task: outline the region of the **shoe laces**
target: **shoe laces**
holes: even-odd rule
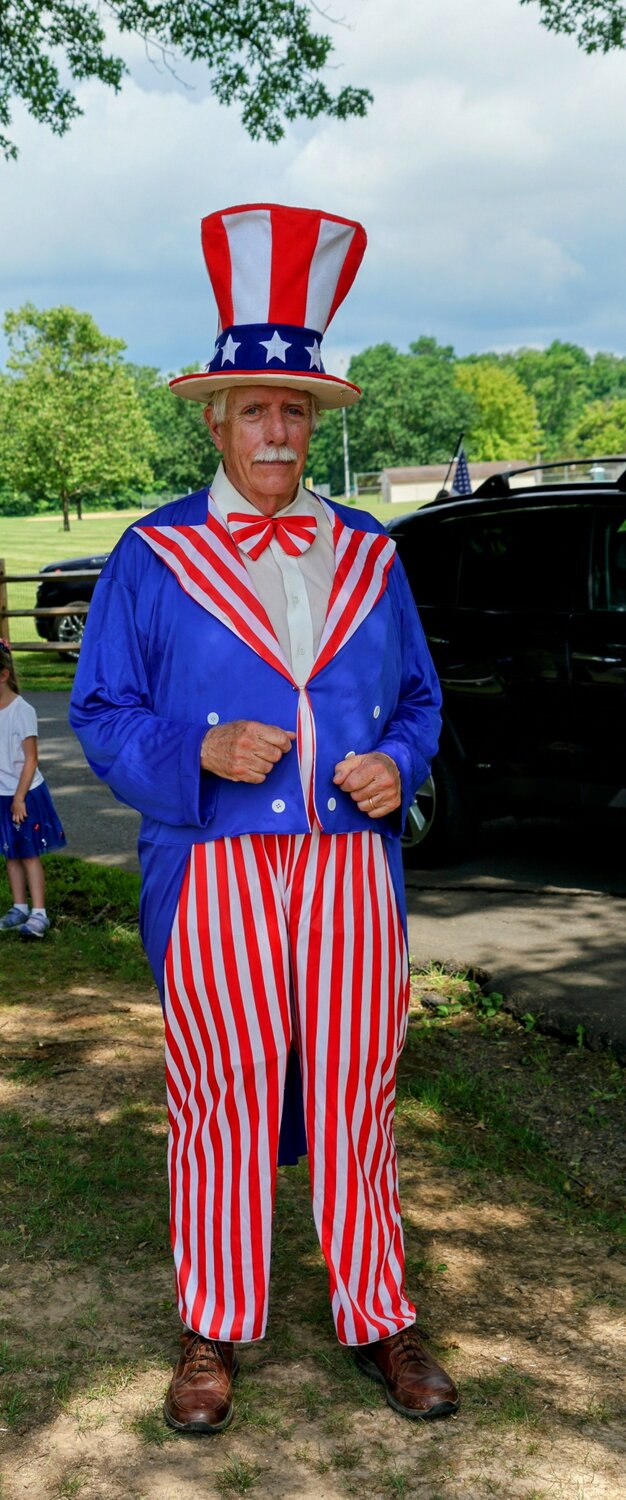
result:
[[[406,1370],[408,1366],[418,1364],[425,1365],[429,1363],[429,1358],[420,1341],[413,1327],[400,1331],[394,1341],[393,1352],[398,1372]]]
[[[187,1343],[184,1350],[185,1363],[193,1368],[193,1373],[209,1373],[214,1370],[217,1362],[225,1368],[225,1357],[218,1340],[204,1338],[204,1337],[196,1333]]]

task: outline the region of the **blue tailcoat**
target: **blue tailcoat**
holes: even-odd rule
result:
[[[288,671],[281,672],[242,637],[210,598],[199,604],[147,542],[141,529],[170,536],[206,526],[209,494],[205,489],[142,518],[125,532],[105,566],[91,603],[70,706],[70,722],[81,742],[90,766],[120,800],[143,814],[139,845],[142,880],[140,931],[162,998],[165,955],[189,852],[193,843],[247,833],[305,833],[310,827],[294,748],[282,758],[262,785],[230,782],[200,770],[200,748],[209,723],[251,718],[296,730],[299,692]],[[413,793],[427,777],[440,732],[440,690],[403,567],[395,554],[385,573],[380,596],[319,672],[314,669],[305,688],[316,727],[315,800],[323,830],[338,834],[374,828],[385,837],[392,879],[401,914],[405,909],[399,837]],[[350,751],[362,753],[376,749],[391,755],[400,769],[403,797],[401,812],[374,824],[333,781],[335,764]],[[370,514],[331,505],[335,539],[347,540],[365,555],[373,533],[386,534]],[[284,1136],[289,1114],[289,1089],[283,1121],[283,1161],[305,1149],[300,1124],[296,1132],[297,1148],[291,1151]],[[232,543],[232,568],[252,587]]]

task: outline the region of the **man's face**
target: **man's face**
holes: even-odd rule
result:
[[[294,499],[305,465],[311,433],[310,405],[308,396],[287,387],[252,386],[230,389],[227,416],[223,423],[215,425],[211,412],[207,411],[207,421],[218,450],[222,453],[226,475],[238,491],[264,514],[272,515],[286,506]]]

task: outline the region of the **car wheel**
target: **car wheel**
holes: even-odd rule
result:
[[[67,644],[71,643],[76,645],[77,650],[58,652],[62,660],[78,660],[85,626],[86,614],[79,612],[75,612],[77,605],[82,605],[85,601],[80,600],[71,602],[67,607],[67,613],[57,616],[55,622],[55,638],[58,642]]]
[[[431,775],[418,790],[410,807],[402,840],[404,865],[409,868],[442,865],[449,863],[462,854],[470,838],[472,823],[470,811],[464,797],[460,777],[443,755],[439,754],[433,763]]]

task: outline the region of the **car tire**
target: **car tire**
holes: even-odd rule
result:
[[[445,755],[439,754],[433,763],[431,775],[417,792],[408,814],[405,832],[402,839],[403,859],[406,868],[434,867],[449,864],[462,855],[470,842],[473,825],[473,821],[463,790],[460,775]]]
[[[74,651],[63,651],[58,653],[62,660],[68,660],[77,661],[79,657],[86,617],[86,613],[76,612],[78,606],[85,605],[85,600],[70,601],[67,607],[67,612],[54,618],[54,639],[58,642],[75,643],[78,648]]]

